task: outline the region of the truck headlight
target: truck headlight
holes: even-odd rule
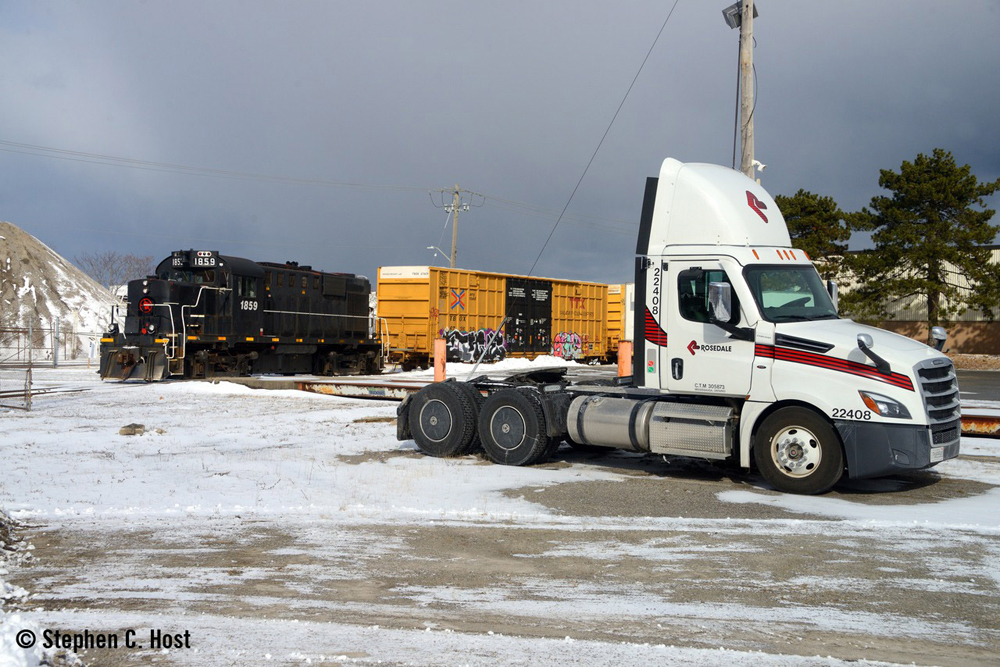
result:
[[[867,407],[877,414],[884,417],[903,419],[911,419],[911,416],[905,406],[894,400],[885,396],[871,392],[863,391],[859,391],[860,396]]]

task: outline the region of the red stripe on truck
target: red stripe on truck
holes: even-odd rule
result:
[[[788,348],[758,344],[755,347],[755,356],[808,365],[867,378],[893,385],[906,390],[914,391],[912,381],[905,375],[898,373],[882,373],[875,368],[866,364]]]

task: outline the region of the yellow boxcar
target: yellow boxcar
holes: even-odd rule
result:
[[[568,281],[438,267],[380,267],[377,290],[377,312],[383,339],[387,341],[391,361],[409,368],[428,365],[433,354],[433,342],[437,337],[446,339],[449,361],[495,361],[509,357],[534,358],[543,354],[581,360],[598,360],[606,357],[607,286],[596,283]]]
[[[625,304],[624,300],[626,291],[623,284],[610,284],[607,291],[607,305],[606,348],[608,352],[609,358],[615,358],[619,342],[622,338],[624,331]]]

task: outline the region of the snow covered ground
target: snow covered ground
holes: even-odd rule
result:
[[[201,665],[347,662],[403,664],[830,664],[887,653],[838,643],[837,634],[890,642],[933,642],[937,652],[927,662],[976,662],[1000,647],[1000,612],[1000,454],[1000,440],[963,438],[963,458],[944,463],[904,494],[905,480],[853,484],[840,493],[808,498],[777,494],[752,477],[748,483],[687,478],[672,486],[672,468],[647,472],[645,459],[622,454],[605,463],[566,455],[557,464],[528,468],[497,467],[473,457],[445,460],[426,458],[395,438],[395,402],[335,398],[301,392],[257,390],[226,382],[99,383],[93,370],[68,368],[37,370],[36,383],[84,388],[84,392],[39,397],[32,412],[0,412],[3,450],[0,504],[36,546],[0,568],[0,666],[37,664],[42,650],[18,648],[18,632],[58,629],[68,632],[191,631],[191,648],[125,649],[80,655],[93,664],[167,663]],[[669,571],[683,572],[689,560],[707,557],[746,568],[790,535],[808,550],[824,542],[843,557],[854,546],[887,555],[882,574],[861,576],[820,551],[815,564],[799,572],[746,578],[732,587],[751,590],[745,599],[711,599],[709,580],[704,597],[670,586]],[[527,562],[525,574],[474,581],[421,580],[422,567],[440,575],[433,547],[418,547],[428,539],[489,569],[492,560],[463,541],[485,535],[493,542],[525,540],[499,568]],[[838,591],[864,589],[878,596],[901,586],[915,591],[913,601],[974,601],[986,621],[952,615],[948,609],[856,609],[837,601]],[[560,499],[572,488],[649,493],[663,499],[681,492],[701,494],[693,505],[661,503],[583,512],[594,493],[565,506]],[[814,640],[789,638],[783,650],[758,625],[762,615]],[[751,636],[735,645],[724,642],[733,624],[752,626]],[[623,619],[649,627],[633,634],[601,630]],[[622,563],[641,564],[643,582],[611,569]],[[535,563],[569,564],[565,573],[529,569]],[[357,588],[375,580],[386,582],[367,599]],[[782,607],[767,599],[775,591],[795,597]],[[143,424],[142,435],[119,435],[123,425]],[[906,559],[920,560],[927,570],[915,575]],[[467,374],[469,366],[449,365],[449,375]],[[400,580],[395,569],[412,570],[413,578]],[[251,546],[260,561],[242,559]],[[58,554],[76,554],[57,568]],[[253,612],[227,610],[238,602]],[[229,553],[233,566],[215,562]],[[710,501],[716,514],[699,509]]]

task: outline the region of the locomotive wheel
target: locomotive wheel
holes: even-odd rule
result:
[[[410,427],[414,440],[421,451],[434,457],[452,457],[466,454],[474,441],[476,422],[476,406],[468,392],[460,388],[457,383],[436,383],[427,386],[415,395],[410,410]]]
[[[811,410],[795,407],[790,407],[776,411],[764,420],[755,436],[754,455],[757,468],[768,482],[780,491],[801,494],[818,494],[829,490],[842,476],[844,464],[843,453],[839,439],[831,425]]]
[[[479,431],[485,453],[489,459],[496,463],[519,466],[530,465],[540,461],[549,450],[549,439],[546,434],[545,419],[539,399],[533,394],[505,388],[493,394],[484,402],[479,419]]]

